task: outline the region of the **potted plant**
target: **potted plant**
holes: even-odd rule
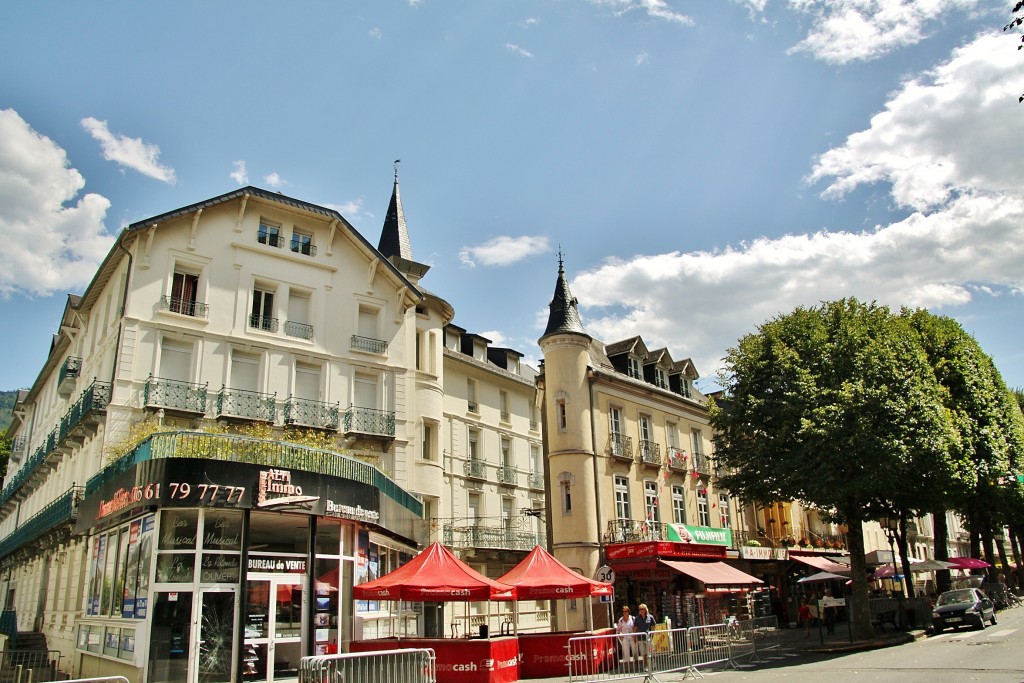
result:
[[[751,539],[747,540],[746,545],[750,547],[761,547],[761,544],[758,540],[754,539]]]

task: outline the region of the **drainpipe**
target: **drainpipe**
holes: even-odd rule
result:
[[[123,240],[128,235],[124,234],[117,240],[117,246],[128,256],[128,265],[125,276],[124,289],[120,310],[120,322],[118,328],[114,351],[114,355],[111,378],[111,400],[112,400],[117,373],[117,369],[120,353],[120,343],[122,336],[124,325],[124,320],[129,289],[130,280],[133,266],[133,257],[130,251],[124,246]]]

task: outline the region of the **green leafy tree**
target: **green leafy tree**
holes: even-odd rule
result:
[[[797,310],[766,322],[727,352],[725,384],[727,400],[711,407],[711,424],[715,431],[716,457],[731,471],[720,483],[743,500],[769,502],[795,499],[819,508],[847,526],[853,579],[852,622],[857,637],[871,637],[862,522],[892,511],[893,502],[912,507],[913,493],[942,478],[953,432],[931,366],[907,320],[880,306],[848,299]],[[909,479],[914,474],[925,482]]]

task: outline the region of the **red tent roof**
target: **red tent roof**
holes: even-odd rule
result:
[[[517,565],[498,580],[516,587],[517,599],[565,599],[589,596],[612,595],[612,585],[584,577],[571,569],[552,556],[540,546],[536,546],[533,551]]]
[[[410,561],[392,572],[375,580],[358,585],[353,588],[353,598],[363,600],[398,600],[422,602],[440,602],[502,600],[515,599],[515,589],[511,586],[490,579],[477,572],[455,556],[439,542],[435,542]]]

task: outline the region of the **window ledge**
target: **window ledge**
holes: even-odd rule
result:
[[[157,309],[156,314],[171,319],[185,321],[191,321],[201,326],[208,326],[211,320],[207,317],[193,316],[185,314],[179,313],[164,309]],[[93,655],[97,653],[89,653]],[[118,660],[122,662],[126,660]]]

